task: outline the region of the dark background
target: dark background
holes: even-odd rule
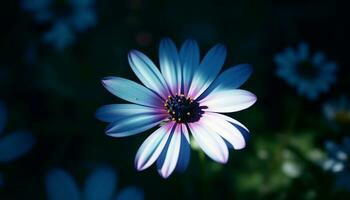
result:
[[[335,187],[333,176],[307,157],[309,151],[316,149],[324,153],[324,142],[329,139],[340,141],[349,131],[338,132],[330,129],[322,113],[322,106],[327,100],[349,93],[349,52],[347,23],[349,18],[346,3],[332,0],[278,1],[243,0],[211,1],[207,0],[195,1],[184,0],[170,1],[125,0],[121,1],[104,0],[96,2],[97,25],[78,35],[74,43],[62,51],[58,51],[40,42],[40,38],[47,29],[46,25],[36,23],[31,14],[20,8],[18,1],[7,1],[1,2],[0,13],[1,30],[0,37],[0,99],[7,104],[8,114],[7,130],[22,128],[32,131],[38,142],[28,154],[9,164],[0,165],[0,169],[6,176],[6,185],[0,188],[0,199],[45,199],[45,174],[54,167],[61,167],[68,171],[82,184],[92,165],[107,164],[118,170],[119,179],[118,188],[130,185],[136,185],[143,189],[146,199],[312,199],[349,198],[349,193]],[[190,165],[184,174],[174,173],[167,181],[160,177],[154,166],[142,172],[137,172],[133,165],[137,149],[150,132],[127,138],[112,138],[103,134],[106,124],[95,119],[94,113],[101,105],[122,102],[103,88],[99,80],[106,76],[119,76],[138,81],[127,63],[127,52],[132,49],[138,49],[158,63],[158,44],[162,37],[171,37],[179,47],[186,38],[196,39],[200,46],[202,56],[212,46],[218,43],[224,43],[228,49],[225,68],[242,63],[251,63],[255,71],[243,88],[257,94],[258,102],[249,109],[231,115],[248,127],[252,134],[249,145],[242,151],[230,151],[229,163],[221,166],[208,158],[201,159],[202,154],[192,149]],[[276,65],[273,60],[274,56],[289,46],[294,47],[302,41],[309,42],[312,52],[320,50],[339,65],[337,80],[330,90],[315,101],[309,101],[297,93],[295,89],[275,75]],[[302,167],[301,175],[295,178],[288,177],[281,170],[284,149],[293,153],[293,160]],[[262,148],[267,153],[267,157],[259,158]],[[294,112],[298,106],[299,113]]]

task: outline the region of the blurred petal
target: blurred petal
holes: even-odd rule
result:
[[[219,73],[224,63],[226,56],[226,49],[223,45],[219,44],[210,49],[209,51],[205,56],[200,65],[194,73],[194,74],[188,95],[193,98],[195,99],[201,95],[209,86],[215,79]]]
[[[98,119],[105,122],[113,122],[128,117],[135,115],[142,115],[147,114],[151,115],[156,114],[160,114],[164,113],[164,109],[160,109],[134,104],[109,104],[111,105],[107,105],[103,106],[97,110],[95,115],[97,119]]]
[[[138,187],[134,186],[129,186],[118,193],[116,200],[143,200],[144,198],[144,194],[142,190]]]
[[[172,134],[168,148],[164,148],[163,151],[165,155],[165,157],[164,162],[162,162],[158,169],[158,171],[163,178],[167,178],[174,170],[177,164],[178,159],[180,150],[181,140],[181,134],[182,136],[181,129],[181,125],[176,125],[174,132]]]
[[[116,121],[112,123],[107,126],[106,132],[109,136],[118,137],[123,137],[133,135],[147,130],[157,125],[162,121],[168,117],[168,114],[138,114],[140,115],[135,115],[127,116],[120,120]]]
[[[110,200],[112,197],[116,188],[117,177],[115,171],[112,169],[107,167],[103,167],[96,170],[88,177],[85,183],[83,193],[84,200]]]
[[[205,113],[201,119],[202,125],[205,129],[210,129],[215,132],[228,142],[235,148],[233,149],[241,149],[245,147],[245,140],[243,136],[237,128],[230,123],[224,120],[215,113]]]
[[[160,42],[159,53],[159,58],[161,71],[170,89],[173,94],[177,93],[181,93],[181,83],[182,78],[181,67],[177,50],[175,45],[172,40],[168,39],[170,38],[165,38]]]
[[[46,186],[47,196],[49,200],[80,200],[80,193],[76,183],[73,179],[68,173],[61,169],[54,169],[49,172],[46,177]]]
[[[162,75],[158,69],[155,65],[147,56],[140,52],[135,50],[134,50],[129,53],[128,57],[129,63],[134,72],[141,82],[147,87],[157,93],[162,97],[166,99],[169,94],[169,92],[165,81]]]
[[[201,96],[203,98],[212,92],[220,90],[227,90],[236,89],[240,87],[249,78],[253,71],[251,65],[247,64],[242,64],[234,67],[232,67],[221,73],[218,77]]]
[[[307,43],[303,42],[299,44],[299,57],[300,61],[308,59],[309,55],[309,47]]]
[[[161,127],[149,136],[143,143],[136,154],[135,163],[137,170],[141,171],[147,168],[155,162],[161,153],[164,147],[165,146],[170,135],[173,130],[174,122],[170,122]]]
[[[148,89],[141,85],[137,83],[123,78],[117,77],[107,77],[102,80],[103,84],[107,90],[116,96],[127,101],[138,104],[146,106],[157,107],[163,107],[161,98],[160,98],[154,93]]]
[[[225,163],[227,162],[229,153],[228,154],[228,149],[223,139],[218,135],[214,132],[205,128],[201,122],[197,122],[193,123],[189,123],[188,125],[194,138],[203,151],[211,158],[215,161],[221,163]]]
[[[0,136],[3,133],[7,119],[6,118],[7,112],[6,107],[4,103],[0,102]]]
[[[190,157],[190,140],[188,130],[186,126],[187,125],[181,124],[181,131],[182,129],[180,151],[178,160],[177,165],[175,170],[182,172],[183,171],[186,169],[189,163]]]
[[[237,89],[233,90],[221,90],[210,94],[206,97],[204,99],[200,100],[200,104],[208,107],[205,111],[217,112],[224,113],[234,112],[242,110],[247,108],[254,104],[256,101],[256,96],[248,91]]]
[[[200,60],[200,51],[197,42],[189,39],[184,42],[180,50],[179,56],[180,58],[182,68],[183,78],[183,88],[185,96],[187,96],[189,88],[191,84],[192,79],[195,69],[199,66]]]
[[[14,160],[23,155],[32,149],[32,148],[36,142],[36,140],[31,133],[27,132],[16,132],[2,138],[0,141],[0,162],[9,162]]]

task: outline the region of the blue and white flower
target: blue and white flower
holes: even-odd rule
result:
[[[21,0],[21,7],[25,10],[32,13],[35,20],[39,23],[48,23],[52,25],[52,27],[48,32],[44,34],[43,38],[43,42],[47,44],[51,44],[56,50],[62,50],[70,45],[74,42],[75,36],[77,33],[86,31],[89,28],[96,25],[97,21],[97,18],[95,10],[95,0],[72,0],[66,1],[44,0]]]
[[[28,132],[24,131],[16,131],[5,136],[1,136],[0,139],[0,164],[3,163],[9,163],[17,159],[30,151],[36,142],[36,141],[32,134]],[[0,135],[2,134],[5,127],[6,121],[6,108],[4,104],[0,102]],[[0,187],[3,183],[4,185],[4,180],[3,175],[0,174]]]
[[[254,104],[257,96],[245,90],[237,89],[251,76],[252,70],[251,65],[243,64],[230,68],[219,74],[226,58],[226,48],[220,44],[213,46],[200,62],[200,49],[194,40],[186,40],[179,51],[170,39],[163,39],[160,44],[159,53],[160,71],[148,57],[139,51],[133,50],[128,54],[129,63],[132,69],[144,86],[133,81],[118,77],[106,77],[101,81],[108,91],[118,97],[132,103],[105,105],[96,112],[96,118],[111,124],[107,127],[106,134],[115,137],[123,137],[137,134],[158,126],[161,126],[149,136],[140,147],[136,155],[135,162],[137,170],[144,170],[157,161],[158,170],[162,177],[166,178],[176,169],[180,171],[185,169],[189,161],[190,151],[190,133],[202,150],[211,158],[220,163],[227,163],[229,153],[227,148],[242,149],[246,144],[245,138],[248,134],[248,129],[238,121],[220,113],[227,113],[236,112],[247,108]]]
[[[317,99],[321,92],[327,92],[332,84],[334,84],[336,80],[337,64],[332,61],[327,61],[325,55],[321,52],[316,52],[315,54],[311,55],[308,44],[303,42],[299,44],[297,49],[288,48],[282,53],[277,54],[274,59],[277,66],[277,71],[276,69],[277,76],[283,79],[290,85],[296,87],[300,95],[305,96],[311,100]]]
[[[343,188],[349,191],[350,191],[350,161],[349,163],[350,155],[350,138],[346,136],[343,140],[342,146],[332,141],[327,141],[325,147],[326,145],[326,150],[328,155],[328,159],[325,161],[323,166],[325,170],[327,170],[335,174],[336,178],[336,186],[340,188]]]
[[[113,200],[143,200],[144,196],[143,192],[140,188],[135,186],[131,186],[127,187],[120,191],[116,192],[116,188],[118,179],[116,172],[110,168],[106,167],[98,168],[89,175],[85,182],[84,186],[81,191],[73,177],[63,169],[54,169],[49,172],[46,177],[46,189],[48,200]]]

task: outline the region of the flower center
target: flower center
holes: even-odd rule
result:
[[[310,61],[306,60],[300,62],[298,68],[297,68],[299,75],[305,78],[313,78],[317,77],[319,72],[316,66],[313,65]]]
[[[169,114],[169,118],[173,121],[177,121],[179,123],[186,123],[195,122],[199,120],[204,112],[202,109],[207,107],[205,106],[200,106],[198,102],[197,101],[190,98],[186,98],[183,94],[177,95],[179,94],[175,94],[175,96],[168,96],[168,97],[164,104],[164,108],[166,109]]]

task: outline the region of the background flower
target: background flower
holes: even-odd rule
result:
[[[337,66],[334,62],[326,60],[324,53],[320,52],[316,52],[313,56],[310,52],[308,43],[301,42],[297,49],[287,48],[284,53],[280,53],[275,56],[275,62],[277,66],[276,72],[279,77],[287,81],[289,85],[296,87],[299,94],[308,98],[312,100],[317,98],[321,92],[327,92],[329,89],[331,84],[334,84],[336,80],[336,76]]]
[[[118,176],[113,169],[106,167],[101,167],[94,170],[88,177],[85,182],[81,193],[79,189],[77,184],[72,176],[62,169],[53,169],[49,171],[46,177],[46,186],[47,196],[49,200],[60,200],[64,199],[69,200],[77,200],[81,199],[88,200],[131,200],[129,199],[138,200],[144,200],[143,191],[137,187],[133,186],[130,186],[120,191],[115,192],[118,180]]]

